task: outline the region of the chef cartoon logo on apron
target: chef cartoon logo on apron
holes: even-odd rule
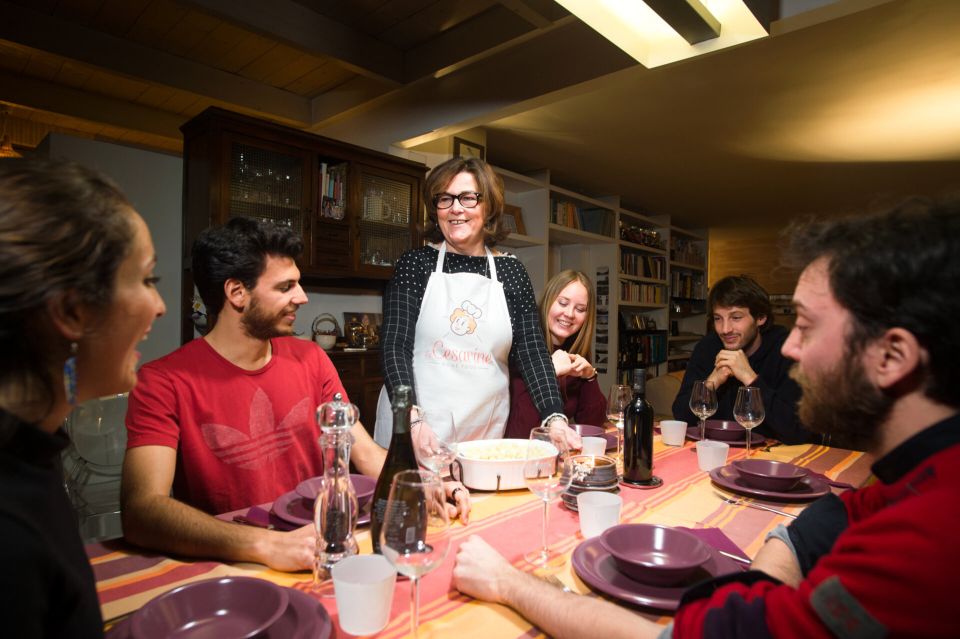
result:
[[[484,344],[478,331],[478,320],[483,316],[483,310],[469,300],[465,300],[449,314],[450,329],[440,338],[435,340],[430,348],[425,354],[425,359],[431,363],[463,369],[481,369],[495,366],[494,356]]]

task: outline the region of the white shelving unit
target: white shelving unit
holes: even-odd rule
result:
[[[598,313],[607,312],[607,323],[605,327],[599,321],[594,347],[595,364],[600,372],[600,387],[606,389],[615,381],[619,348],[619,319],[621,310],[641,316],[661,330],[669,332],[673,311],[671,287],[672,273],[697,270],[705,276],[705,267],[670,261],[671,237],[683,237],[685,242],[694,242],[706,254],[706,235],[672,226],[668,216],[651,217],[623,208],[617,196],[597,197],[573,191],[551,182],[549,169],[528,175],[493,167],[504,183],[506,203],[520,208],[525,234],[513,233],[500,244],[504,249],[517,255],[524,263],[531,277],[538,299],[550,277],[566,268],[577,269],[589,274],[596,285],[598,272],[606,269],[608,294],[598,290]],[[601,234],[559,223],[550,212],[554,201],[568,202],[582,209],[577,221],[604,230]],[[642,242],[621,239],[621,227],[645,230],[648,234]],[[695,330],[689,318],[682,318],[682,333],[703,333],[703,315]],[[668,340],[668,346],[694,342],[700,337],[686,334]],[[597,358],[602,352],[606,338],[606,361]],[[659,264],[658,271],[649,271],[654,264]],[[621,296],[621,288],[630,293]],[[630,267],[624,272],[622,264]],[[662,365],[658,372],[666,372]]]

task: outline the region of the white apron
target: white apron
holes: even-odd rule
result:
[[[509,412],[509,385],[508,358],[512,343],[512,328],[502,284],[497,279],[495,261],[490,249],[485,248],[491,278],[471,273],[442,273],[447,246],[445,242],[440,247],[435,272],[430,275],[424,294],[415,331],[413,365],[417,402],[424,409],[446,408],[451,411],[459,442],[502,437]],[[382,387],[379,399],[374,439],[384,447],[388,446],[392,431],[392,414],[386,390]]]

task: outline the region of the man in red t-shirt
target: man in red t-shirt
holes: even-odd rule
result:
[[[178,554],[263,563],[280,570],[297,570],[311,567],[316,543],[313,525],[286,533],[238,525],[213,518],[214,514],[272,500],[295,487],[300,480],[323,473],[315,415],[316,406],[346,392],[329,358],[315,344],[292,337],[296,310],[308,300],[299,283],[300,274],[294,260],[302,251],[302,242],[290,229],[236,217],[227,226],[202,233],[193,247],[193,273],[212,326],[210,332],[161,359],[144,365],[138,374],[138,384],[130,396],[127,418],[128,444],[122,479],[122,508],[124,535],[132,543]],[[352,462],[362,473],[377,477],[386,455],[358,422],[353,428]]]
[[[910,201],[886,215],[807,223],[787,230],[793,265],[803,269],[793,297],[798,319],[781,352],[797,362],[791,374],[801,386],[800,419],[808,428],[861,442],[877,459],[872,469],[879,481],[864,489],[824,497],[810,505],[790,526],[773,529],[748,571],[727,575],[693,586],[686,592],[672,624],[662,627],[606,601],[557,592],[552,586],[512,567],[486,541],[475,535],[459,547],[453,584],[468,595],[513,606],[549,636],[564,637],[858,637],[957,637],[953,589],[960,562],[955,542],[960,520],[960,356],[960,296],[955,295],[960,270],[960,200],[944,203]]]

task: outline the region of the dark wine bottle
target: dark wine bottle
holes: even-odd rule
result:
[[[652,407],[645,399],[645,369],[634,369],[633,382],[633,397],[624,414],[623,482],[632,485],[649,487],[661,485],[661,480],[652,474],[653,462],[653,432],[654,412]]]
[[[394,389],[392,406],[393,418],[393,431],[385,461],[375,487],[371,516],[371,532],[373,552],[380,553],[380,535],[392,481],[396,473],[408,470],[416,470],[418,466],[412,442],[410,420],[412,388],[401,384]]]

